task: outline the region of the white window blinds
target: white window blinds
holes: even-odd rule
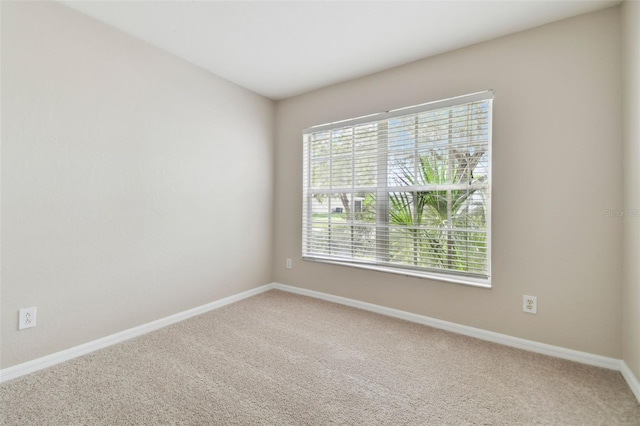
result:
[[[344,264],[348,265],[487,286],[490,280],[490,168],[492,92],[488,91],[350,120],[313,127],[304,132],[303,189],[303,258]]]

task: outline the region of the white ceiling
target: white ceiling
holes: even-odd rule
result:
[[[418,1],[406,2],[384,1],[161,1],[79,1],[59,0],[64,4],[262,95],[274,99],[282,99],[335,83],[355,78],[500,36],[619,4],[617,0],[593,1],[572,0],[568,1]]]

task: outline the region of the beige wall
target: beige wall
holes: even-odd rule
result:
[[[622,219],[605,216],[605,211],[622,209],[621,87],[620,83],[619,8],[612,8],[491,41],[279,102],[276,114],[276,172],[274,278],[278,282],[347,297],[545,343],[617,358],[622,357],[621,324]],[[302,130],[309,126],[487,89],[495,90],[493,156],[493,286],[491,290],[312,262],[301,261],[301,188]],[[538,296],[538,315],[522,313],[522,294]],[[286,256],[294,259],[294,269],[284,269]]]
[[[56,3],[2,3],[2,358],[2,369],[268,283],[272,279],[273,103]],[[17,331],[17,309],[35,305],[38,309],[38,326],[33,329]]]
[[[625,1],[622,5],[623,24],[624,86],[624,193],[625,209],[632,214],[624,217],[624,243],[623,310],[623,358],[638,379],[640,376],[640,217],[635,215],[640,209],[640,44],[640,3],[636,1]]]

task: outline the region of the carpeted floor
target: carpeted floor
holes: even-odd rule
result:
[[[126,342],[4,384],[0,388],[0,424],[17,425],[156,425],[160,424],[225,425],[467,425],[472,424],[495,425],[539,424],[560,425],[640,425],[640,407],[620,373],[523,351],[323,301],[278,291],[271,291]]]

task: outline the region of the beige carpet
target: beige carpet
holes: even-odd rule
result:
[[[510,348],[318,300],[277,291],[271,291],[144,336],[4,384],[0,388],[1,424],[20,425],[156,425],[160,424],[269,425],[467,425],[472,424],[495,425],[539,424],[562,425],[640,425],[640,407],[619,373]]]

